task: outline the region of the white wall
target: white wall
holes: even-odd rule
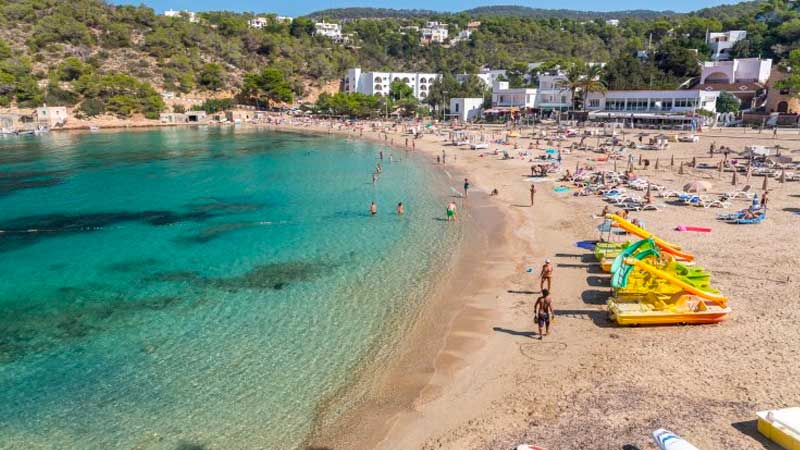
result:
[[[450,101],[449,113],[450,117],[457,118],[462,121],[473,121],[481,117],[483,102],[483,98],[452,98]]]

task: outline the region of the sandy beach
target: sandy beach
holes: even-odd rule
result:
[[[553,449],[653,449],[649,434],[659,426],[674,430],[701,448],[776,448],[756,432],[754,411],[795,405],[800,402],[800,384],[792,382],[800,368],[796,355],[800,342],[797,278],[792,269],[800,263],[797,205],[800,194],[797,183],[780,184],[770,178],[770,217],[761,225],[737,226],[715,221],[716,214],[746,207],[748,201],[738,200],[727,210],[677,206],[655,199],[664,209],[632,214],[645,222],[648,230],[691,251],[712,274],[712,283],[730,298],[733,314],[720,325],[622,328],[607,320],[608,275],[601,272],[591,253],[576,247],[576,242],[599,237],[595,218],[605,204],[601,199],[554,192],[556,174],[538,184],[534,208],[529,206],[528,158],[503,159],[486,151],[447,145],[445,136],[426,134],[413,144],[435,164],[435,157],[445,149],[448,163],[439,166],[460,186],[462,174],[469,177],[475,191],[466,208],[474,220],[475,246],[466,245],[410,334],[398,346],[398,362],[382,371],[368,398],[333,426],[320,429],[310,448],[351,449],[504,449],[525,442]],[[680,161],[716,164],[723,156],[707,154],[710,142],[741,152],[746,144],[783,145],[785,155],[794,155],[800,146],[800,135],[788,130],[775,137],[769,132],[707,129],[696,143],[671,143],[666,151],[630,151],[651,161],[649,169],[634,167],[639,176],[676,190],[689,181],[701,179],[711,182],[713,194],[732,191],[731,173],[687,168],[678,175]],[[555,263],[553,294],[556,316],[551,335],[539,341],[532,318],[533,304],[539,292],[537,272],[546,257]],[[358,136],[359,131],[321,123],[286,123],[277,128]],[[562,168],[573,169],[577,163],[610,170],[612,162],[594,162],[594,152],[574,151],[564,157]],[[366,131],[363,138],[404,146],[406,137],[399,130]],[[681,233],[674,230],[677,224],[712,227],[712,233]],[[753,177],[750,184],[761,196],[762,177]],[[491,144],[490,148],[516,153],[511,146]],[[532,139],[513,139],[526,150]],[[556,144],[562,150],[578,139],[571,139]],[[487,196],[494,188],[500,192],[495,198]],[[534,154],[543,154],[544,142]],[[659,157],[658,171],[652,162]]]

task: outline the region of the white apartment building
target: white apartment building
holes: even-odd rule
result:
[[[282,16],[278,15],[280,16],[276,16],[276,21],[282,23],[289,23],[293,22],[293,18],[289,16]]]
[[[507,108],[526,109],[534,109],[538,90],[529,88],[509,88],[509,82],[499,81],[493,85],[492,96],[492,108],[502,110]]]
[[[329,23],[322,21],[324,22],[315,23],[315,35],[327,37],[335,41],[341,41],[343,37],[340,24],[335,23]]]
[[[690,90],[633,90],[631,91],[609,91],[605,93],[591,92],[587,95],[585,109],[589,111],[602,111],[620,117],[628,117],[639,114],[646,113],[656,114],[685,113],[701,109],[711,112],[716,112],[716,101],[720,94],[720,91]]]
[[[746,39],[747,35],[747,32],[743,30],[730,30],[732,31],[720,32],[711,32],[707,34],[706,41],[709,45],[712,51],[712,60],[717,61],[731,59],[730,50],[736,42]]]
[[[615,27],[620,25],[620,20],[616,19],[610,19],[605,21],[606,24],[611,26],[615,26]]]
[[[445,43],[448,38],[448,28],[447,24],[434,21],[428,21],[424,27],[420,29],[422,44],[441,43]]]
[[[758,83],[765,84],[771,75],[772,63],[772,59],[748,58],[742,59],[734,59],[730,61],[710,61],[702,63],[700,84],[713,83],[733,84],[744,83]]]
[[[391,83],[395,81],[401,81],[412,88],[414,96],[420,100],[424,100],[428,95],[431,84],[437,79],[441,77],[441,74],[429,73],[385,72],[364,72],[359,68],[348,69],[343,82],[344,91],[350,93],[360,93],[368,95],[388,96]]]
[[[195,12],[187,11],[178,11],[170,9],[164,12],[163,15],[166,17],[174,17],[179,18],[184,17],[188,18],[189,22],[195,23],[199,21],[198,20]]]
[[[501,77],[504,78],[507,76],[507,71],[502,69],[493,70],[491,69],[481,69],[479,73],[473,75],[480,79],[485,84],[486,88],[491,88]],[[471,75],[470,74],[456,74],[456,80],[463,84]]]
[[[451,40],[451,44],[455,44],[459,42],[466,41],[470,39],[473,32],[470,30],[462,30]]]
[[[447,115],[451,118],[455,118],[461,121],[467,122],[476,120],[481,117],[484,98],[451,98],[449,104],[449,109],[450,113]]]
[[[267,18],[263,17],[255,17],[257,18],[250,19],[248,22],[249,27],[256,29],[261,29],[268,25],[268,21]]]
[[[545,73],[540,74],[537,91],[536,108],[547,111],[558,110],[558,111],[572,109],[572,94],[570,90],[562,86],[561,83],[566,81],[566,76],[560,71]]]

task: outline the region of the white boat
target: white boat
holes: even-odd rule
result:
[[[100,129],[100,127],[95,125],[91,125],[89,128],[89,131],[92,132],[98,132]]]

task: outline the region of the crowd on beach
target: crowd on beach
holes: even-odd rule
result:
[[[556,193],[570,192],[577,197],[597,196],[608,202],[599,215],[603,217],[612,212],[644,227],[644,221],[639,217],[630,218],[629,213],[660,212],[667,206],[688,205],[723,209],[732,207],[731,201],[740,198],[751,201],[747,206],[717,217],[729,223],[757,223],[765,217],[769,194],[766,177],[779,177],[781,183],[795,179],[794,173],[787,177],[786,170],[797,168],[797,164],[776,166],[773,159],[737,151],[712,141],[708,150],[708,159],[720,157],[716,163],[698,162],[698,155],[676,161],[674,153],[667,162],[660,160],[660,152],[679,142],[697,143],[698,136],[666,136],[660,133],[645,140],[644,132],[613,125],[598,127],[580,127],[575,124],[544,123],[525,129],[511,123],[501,126],[388,121],[362,122],[308,118],[279,118],[275,124],[306,128],[323,129],[329,132],[362,137],[365,132],[389,145],[416,151],[418,139],[431,135],[440,142],[440,149],[435,151],[434,162],[444,167],[468,146],[478,158],[528,162],[530,170],[529,204],[533,208],[537,191],[536,181],[552,182]],[[540,339],[548,335],[555,313],[552,290],[553,266],[548,258],[539,272],[539,294],[534,303],[533,316]],[[711,197],[707,195],[706,179],[713,173],[710,169],[732,173],[735,187],[737,173],[741,173],[747,183],[745,187]],[[674,190],[647,178],[647,174],[656,175],[660,171],[681,176],[689,172],[700,180]],[[457,220],[458,206],[451,199],[445,207],[445,218],[449,222]],[[765,181],[760,195],[749,185],[752,176],[765,176]],[[464,178],[462,198],[468,198],[471,186],[469,179]],[[574,171],[564,167],[566,156],[577,160]],[[379,161],[373,174],[373,184],[377,181],[383,169]],[[501,193],[496,186],[486,190],[489,197],[498,197]],[[640,150],[654,152],[651,157],[638,153],[638,162],[635,153]],[[396,209],[397,214],[404,214],[404,204],[399,202]],[[370,215],[377,215],[377,204],[370,204]],[[394,141],[398,134],[402,140]],[[619,171],[618,165],[626,166]]]

